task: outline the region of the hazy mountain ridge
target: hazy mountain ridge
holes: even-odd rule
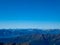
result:
[[[32,45],[46,45],[44,44],[49,45],[55,45],[53,44],[59,45],[60,43],[60,29],[55,29],[51,30],[53,29],[48,30],[36,29],[1,29],[0,32],[0,42],[9,43],[9,42],[20,43],[28,42],[29,43]]]

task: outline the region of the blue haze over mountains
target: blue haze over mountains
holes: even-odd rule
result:
[[[38,45],[36,44],[41,45],[53,45],[54,44],[59,45],[60,44],[59,39],[60,41],[60,29],[51,29],[47,30],[39,29],[0,29],[0,42],[7,43],[22,43],[27,42],[31,44],[32,45]]]
[[[56,45],[54,44],[59,45],[60,45],[60,0],[0,0],[0,42],[5,43],[22,43],[27,42],[31,44],[29,45]],[[22,28],[24,29],[21,29]],[[26,29],[27,28],[29,29]],[[31,28],[33,29],[30,29]]]

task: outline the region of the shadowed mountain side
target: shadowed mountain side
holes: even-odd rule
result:
[[[34,29],[1,29],[0,32],[0,42],[5,43],[29,43],[31,45],[59,45],[60,43],[60,30],[58,29],[52,29],[54,30],[50,29],[48,30]]]

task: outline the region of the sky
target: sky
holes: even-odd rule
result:
[[[45,29],[58,29],[56,28],[60,29],[60,0],[0,0],[0,29],[3,28],[39,28],[42,29],[40,28]]]

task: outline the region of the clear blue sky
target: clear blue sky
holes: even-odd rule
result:
[[[27,27],[27,28],[31,28],[32,27],[38,28],[38,27],[41,28],[42,26],[43,28],[47,28],[49,26],[49,28],[60,28],[60,0],[0,0],[0,28],[20,28],[20,27],[26,28]],[[33,25],[33,26],[30,26]],[[48,26],[45,25],[48,25]],[[40,26],[40,25],[42,25]],[[52,25],[50,26],[50,25]],[[48,24],[47,23],[48,23]],[[44,25],[43,25],[44,24]],[[26,25],[27,25],[27,26]],[[51,27],[52,26],[52,27]]]

